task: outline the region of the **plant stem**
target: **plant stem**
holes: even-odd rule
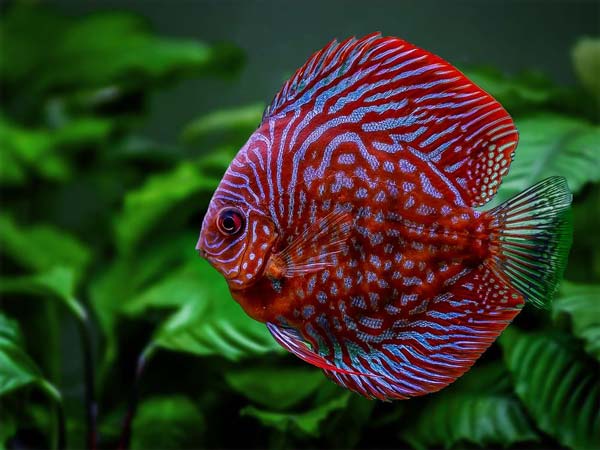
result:
[[[78,321],[82,344],[84,371],[86,423],[87,430],[86,437],[86,444],[88,449],[93,450],[97,449],[97,421],[98,409],[95,394],[94,361],[93,356],[91,328],[88,316],[89,315],[85,314],[79,317]]]
[[[41,389],[48,395],[55,407],[56,413],[52,420],[51,442],[51,446],[53,449],[62,450],[66,448],[66,427],[64,409],[61,393],[50,383],[43,379],[39,381]]]
[[[64,450],[66,447],[66,425],[64,411],[63,407],[60,402],[57,406],[57,425],[58,433],[56,446],[57,450]]]
[[[120,450],[126,450],[130,447],[131,429],[132,425],[137,409],[139,398],[139,392],[141,379],[147,363],[153,351],[153,347],[151,346],[145,349],[139,356],[137,361],[135,374],[127,412],[122,425],[118,448]]]

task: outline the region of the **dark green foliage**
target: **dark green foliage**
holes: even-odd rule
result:
[[[172,395],[163,397],[151,397],[141,403],[133,424],[133,431],[131,445],[131,449],[144,450],[151,448],[169,449],[190,448],[201,448],[206,428],[203,416],[194,402],[184,396]]]
[[[158,36],[142,18],[117,11],[72,18],[30,1],[5,6],[0,23],[0,91],[0,186],[3,192],[0,219],[0,448],[60,448],[65,437],[69,448],[93,447],[89,431],[97,423],[99,448],[115,448],[129,436],[130,448],[471,448],[595,448],[600,441],[600,388],[598,384],[600,349],[600,134],[598,125],[597,40],[584,40],[573,49],[574,66],[583,86],[572,88],[558,87],[541,74],[506,75],[494,68],[468,68],[464,71],[505,105],[518,123],[520,142],[512,168],[496,200],[506,199],[549,175],[565,176],[574,195],[574,242],[564,280],[551,310],[542,311],[528,307],[474,368],[449,388],[422,398],[388,404],[364,399],[333,384],[320,371],[283,352],[262,325],[250,319],[231,298],[224,281],[194,250],[203,213],[229,161],[262,119],[262,104],[219,109],[182,125],[181,142],[159,143],[143,135],[150,95],[181,80],[209,77],[233,79],[243,63],[243,54],[235,47]],[[96,402],[99,413],[97,420],[88,413]],[[127,413],[136,410],[127,428]]]
[[[557,439],[564,446],[580,449],[594,449],[600,441],[600,429],[598,425],[600,418],[600,384],[597,362],[583,355],[579,346],[570,336],[555,332],[549,333],[524,333],[513,328],[506,331],[500,341],[503,350],[506,364],[512,375],[516,393],[540,429]]]
[[[403,433],[403,437],[416,448],[441,447],[449,448],[467,442],[484,446],[499,445],[508,446],[524,442],[538,441],[539,437],[532,422],[528,417],[523,407],[513,392],[506,368],[499,362],[474,368],[455,384],[431,399],[424,410],[418,415],[413,425]]]
[[[323,376],[307,367],[288,367],[272,364],[270,365],[256,365],[234,369],[225,374],[226,381],[232,389],[258,405],[276,410],[285,410],[296,405],[316,391],[324,381]]]
[[[600,285],[582,285],[564,281],[561,288],[561,294],[555,303],[553,310],[553,315],[556,321],[559,321],[566,316],[569,320],[573,334],[584,341],[584,347],[586,351],[600,361]]]
[[[502,185],[501,194],[495,201],[517,194],[540,180],[553,175],[560,175],[566,177],[571,192],[575,194],[587,183],[600,181],[600,153],[597,146],[600,141],[600,127],[587,122],[581,119],[562,115],[542,113],[515,119],[519,133],[519,143],[515,158],[510,170],[510,175]]]

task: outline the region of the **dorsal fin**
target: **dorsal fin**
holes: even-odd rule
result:
[[[430,166],[461,198],[462,203],[478,207],[493,197],[509,167],[518,139],[518,135],[511,118],[499,103],[446,61],[401,39],[372,34],[360,39],[351,38],[339,43],[333,41],[312,56],[284,85],[264,114],[263,121],[285,117],[288,112],[301,110],[301,115],[307,115],[311,131],[324,124],[332,130],[326,134],[330,139],[335,127],[359,135],[368,150],[389,156],[398,153],[398,159],[409,153]]]
[[[353,37],[347,39],[340,43],[333,39],[322,49],[314,53],[303,66],[298,69],[295,73],[283,86],[263,113],[263,120],[287,110],[287,106],[293,104],[296,99],[310,88],[314,86],[315,82],[330,77],[332,82],[351,68],[353,62],[362,52],[369,48],[369,43],[380,38],[380,33],[373,33],[359,40]]]

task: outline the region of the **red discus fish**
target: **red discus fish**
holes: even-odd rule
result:
[[[276,340],[286,349],[323,370],[335,382],[365,396],[380,399],[402,399],[440,390],[465,372],[517,314],[525,301],[541,305],[550,303],[565,264],[572,235],[566,216],[572,197],[563,177],[549,177],[496,208],[483,212],[476,210],[494,196],[510,165],[519,134],[504,107],[447,62],[400,39],[375,35],[331,43],[312,56],[281,89],[265,112],[262,123],[235,157],[215,193],[203,222],[197,249],[226,279],[233,297],[251,317],[265,323]]]

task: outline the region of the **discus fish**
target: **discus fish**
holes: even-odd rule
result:
[[[476,209],[493,198],[510,166],[519,136],[513,122],[501,105],[446,61],[401,39],[373,34],[360,39],[335,40],[313,55],[286,83],[267,108],[259,126],[233,160],[213,196],[202,225],[197,250],[225,277],[232,295],[249,316],[264,323],[280,345],[307,362],[319,367],[335,382],[366,397],[385,400],[409,398],[440,390],[464,374],[518,313],[525,302],[548,305],[562,275],[571,241],[568,211],[572,198],[564,178],[551,176],[491,210]]]

